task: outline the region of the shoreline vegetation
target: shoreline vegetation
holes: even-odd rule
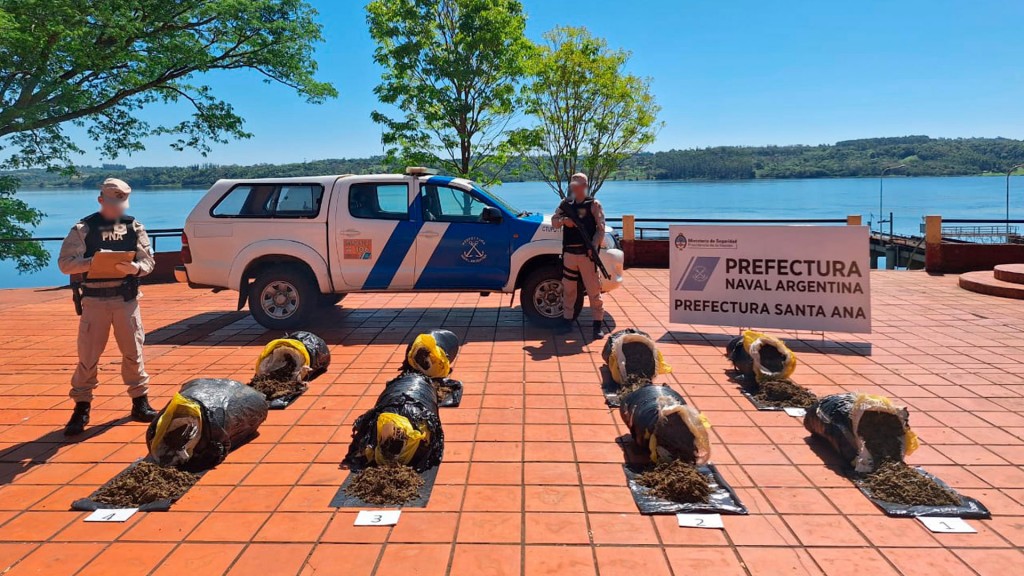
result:
[[[832,145],[733,146],[640,153],[627,158],[612,176],[612,180],[728,180],[877,177],[886,166],[905,164],[905,168],[891,174],[895,176],[1003,176],[1007,167],[1024,160],[1024,141],[1004,138],[931,138],[924,135],[842,141]],[[22,188],[95,188],[106,177],[123,178],[138,188],[207,188],[220,178],[239,179],[356,173],[363,174],[401,172],[403,167],[389,165],[381,155],[362,159],[328,159],[301,163],[240,165],[203,165],[129,168],[119,164],[79,167],[77,174],[70,175],[37,169],[2,172],[20,178]],[[524,158],[514,159],[500,176],[504,182],[540,181],[541,177]]]

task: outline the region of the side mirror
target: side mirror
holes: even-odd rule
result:
[[[503,219],[502,212],[496,207],[488,206],[483,209],[481,216],[481,221],[485,223],[501,223]]]

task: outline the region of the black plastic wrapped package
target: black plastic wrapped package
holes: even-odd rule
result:
[[[627,328],[614,332],[606,338],[602,351],[602,357],[604,362],[608,363],[612,353],[613,342],[623,335],[632,334],[638,334],[650,338],[649,334],[641,330],[634,328]]]
[[[637,389],[621,399],[620,416],[629,430],[635,445],[643,450],[655,462],[678,459],[700,465],[706,463],[710,454],[710,448],[706,420],[692,408],[688,406],[682,396],[666,386],[651,385]]]
[[[306,376],[307,380],[311,380],[324,373],[330,365],[331,359],[331,354],[328,346],[324,339],[310,332],[304,331],[296,331],[285,336],[286,339],[290,339],[297,340],[303,344],[310,358],[310,370],[308,375]]]
[[[227,379],[196,379],[185,384],[166,407],[160,411],[147,430],[146,439],[152,460],[162,465],[173,465],[183,470],[194,472],[206,470],[222,462],[230,451],[255,437],[259,427],[267,419],[268,405],[264,395],[242,383]],[[197,408],[199,423],[197,428],[188,417],[197,414],[192,410]]]
[[[824,440],[858,473],[869,473],[886,460],[903,461],[904,456],[913,452],[918,446],[917,437],[909,427],[909,413],[907,409],[896,405],[886,397],[853,393],[843,393],[823,397],[807,409],[804,419],[804,427],[814,435]]]
[[[437,329],[419,335],[409,344],[406,350],[404,368],[413,370],[430,378],[446,378],[451,374],[453,365],[457,357],[460,347],[459,339],[452,331]]]
[[[755,377],[754,370],[754,363],[753,359],[747,351],[743,343],[743,335],[735,337],[728,342],[726,349],[726,357],[732,362],[734,369],[746,379],[753,381]]]
[[[352,441],[344,463],[357,468],[375,463],[396,462],[408,465],[421,472],[439,464],[443,456],[444,437],[438,413],[437,390],[429,379],[417,373],[407,372],[389,382],[378,398],[373,408],[358,418],[353,426]]]

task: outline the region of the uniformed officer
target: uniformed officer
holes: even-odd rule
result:
[[[602,206],[596,199],[588,195],[588,177],[582,173],[577,173],[571,177],[569,185],[570,194],[559,207],[552,218],[552,226],[563,229],[562,242],[564,316],[566,320],[565,330],[571,329],[569,322],[572,318],[577,296],[578,282],[581,278],[586,290],[593,316],[593,338],[598,339],[603,338],[603,304],[600,282],[596,266],[592,259],[595,255],[592,250],[601,248],[605,235],[605,218]],[[575,212],[583,226],[582,230],[563,212],[566,206]]]
[[[138,278],[153,272],[154,260],[148,235],[140,222],[125,214],[131,189],[123,180],[109,178],[101,184],[99,199],[100,209],[75,225],[64,240],[58,260],[59,270],[72,276],[73,288],[80,289],[81,315],[77,342],[79,361],[73,376],[70,396],[75,402],[74,411],[63,433],[69,436],[80,434],[88,423],[93,391],[98,385],[98,361],[107,344],[111,328],[122,356],[121,373],[132,401],[131,418],[136,421],[147,422],[154,420],[156,412],[149,404],[147,395],[149,377],[144,368],[143,354],[144,332],[138,301]],[[88,275],[93,255],[100,251],[135,252],[134,261],[117,263],[116,268],[125,277],[113,279],[92,278]]]

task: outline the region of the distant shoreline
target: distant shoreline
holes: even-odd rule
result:
[[[867,180],[878,179],[879,175],[867,176],[830,176],[808,177],[767,177],[720,179],[696,178],[666,179],[628,179],[620,178],[607,180],[606,183],[623,182],[680,183],[731,183],[777,181],[820,180],[826,181],[833,180]],[[885,179],[915,179],[938,178],[949,179],[960,178],[995,177],[1006,177],[1005,173],[992,172],[988,173],[939,175],[914,175],[886,174]],[[132,184],[135,189],[150,190],[196,190],[200,191],[206,190],[211,186],[204,186],[188,184],[163,184],[141,185]],[[24,190],[92,190],[92,187],[84,184],[70,184],[52,185],[43,183],[27,186],[23,183],[20,188]],[[530,184],[547,185],[544,181],[536,180],[506,180],[501,184]],[[1017,171],[1014,176],[1024,176],[1024,171]],[[323,176],[328,174],[310,173],[309,176]],[[231,179],[245,180],[247,178],[226,178]]]

